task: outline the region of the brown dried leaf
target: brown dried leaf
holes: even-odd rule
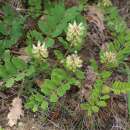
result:
[[[22,109],[22,100],[18,97],[17,97],[13,99],[12,104],[12,108],[11,106],[10,111],[7,116],[8,120],[8,125],[11,127],[17,124],[18,118],[19,120],[21,115],[22,117],[24,114],[23,110]]]
[[[90,23],[94,23],[99,29],[102,33],[104,29],[105,29],[104,24],[104,16],[101,10],[95,6],[89,6],[88,8],[87,19]]]
[[[37,78],[36,80],[35,78],[35,82],[39,88],[40,86],[41,88],[41,84],[42,85],[44,81],[43,78]]]
[[[66,0],[65,3],[66,7],[70,7],[75,6],[78,4],[77,0]]]
[[[18,50],[14,50],[16,49],[11,50],[11,54],[12,52],[13,54],[18,56],[17,57],[26,62],[28,62],[30,59],[30,57],[25,50],[25,48],[21,48]]]
[[[81,98],[89,99],[88,98],[89,96],[93,85],[95,81],[97,76],[95,72],[94,71],[91,66],[87,66],[86,71],[86,77],[84,86],[81,90],[81,94],[80,92],[81,96]]]
[[[0,9],[0,17],[3,17],[4,15],[4,14]]]

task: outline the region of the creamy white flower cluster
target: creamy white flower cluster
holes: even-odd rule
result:
[[[66,66],[69,70],[75,72],[73,71],[77,71],[75,70],[82,67],[83,60],[82,62],[81,58],[76,54],[71,54],[73,55],[68,55],[66,59]]]
[[[109,0],[102,0],[103,4],[103,6],[107,7],[112,6],[112,2]]]
[[[84,27],[83,23],[77,24],[75,20],[73,24],[69,23],[69,24],[66,36],[67,41],[69,41],[70,42],[72,47],[76,47],[80,45],[81,44],[82,44],[84,36],[85,36],[85,25]]]
[[[36,46],[34,45],[33,44],[32,52],[35,58],[42,59],[46,59],[48,56],[48,51],[46,47],[45,48],[45,43],[41,44],[41,43],[39,40]]]
[[[117,62],[117,57],[115,53],[110,51],[108,52],[107,50],[106,53],[105,51],[101,57],[101,61],[102,63],[106,63],[115,64],[116,66]]]

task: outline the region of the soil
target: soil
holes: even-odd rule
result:
[[[88,119],[83,111],[79,110],[79,105],[76,97],[79,95],[77,88],[73,88],[69,94],[69,91],[63,100],[59,103],[54,111],[49,113],[45,116],[43,112],[39,113],[33,113],[26,111],[23,117],[19,120],[18,125],[10,129],[7,125],[7,119],[6,119],[8,111],[11,101],[17,94],[17,89],[14,88],[4,93],[0,92],[0,125],[6,129],[4,130],[129,130],[130,126],[128,119],[127,102],[127,96],[125,95],[116,96],[112,95],[107,108],[103,109],[100,110],[99,114],[96,115],[91,118],[93,119]],[[97,57],[97,61],[98,60],[98,56],[97,55],[99,50],[97,48],[103,45],[104,40],[110,38],[105,34],[100,34],[100,37],[98,31],[95,26],[90,24],[90,28],[91,26],[96,29],[93,30],[91,27],[90,32],[90,33],[87,38],[86,45],[87,43],[87,47],[84,48],[81,53],[83,59],[87,60],[94,56]],[[113,0],[113,4],[118,7],[120,14],[124,19],[127,23],[127,24],[130,29],[130,0]],[[91,124],[95,124],[97,128],[95,129],[91,127]],[[125,78],[121,76],[119,76],[121,75],[116,75],[117,77],[115,78]],[[66,105],[66,107],[63,107],[62,105],[63,101]],[[72,0],[70,6],[74,4],[74,0]],[[96,46],[95,44],[96,41]]]

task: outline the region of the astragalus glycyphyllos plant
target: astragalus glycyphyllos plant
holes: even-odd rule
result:
[[[67,41],[70,43],[70,47],[72,47],[76,49],[77,50],[81,49],[82,43],[83,45],[85,35],[86,33],[86,29],[83,23],[81,23],[77,24],[75,20],[74,23],[69,23],[67,31],[66,36]]]
[[[97,113],[99,110],[99,108],[105,107],[108,99],[110,98],[110,94],[112,93],[117,94],[125,94],[129,92],[130,90],[130,84],[128,81],[124,82],[123,82],[119,80],[115,80],[113,77],[113,81],[110,82],[110,84],[106,84],[109,79],[114,71],[113,72],[114,69],[118,71],[120,71],[120,65],[125,69],[124,63],[125,64],[126,64],[125,60],[127,60],[127,58],[130,54],[130,40],[129,35],[130,37],[130,32],[126,25],[120,16],[116,8],[110,5],[109,6],[101,4],[99,4],[105,14],[106,18],[105,20],[107,24],[107,28],[112,32],[114,37],[113,40],[113,41],[108,43],[105,49],[101,49],[100,52],[100,63],[104,66],[102,67],[97,69],[97,64],[96,67],[95,66],[95,62],[93,65],[96,69],[96,72],[98,76],[97,80],[96,80],[94,85],[92,86],[93,88],[91,92],[90,97],[88,98],[86,103],[81,104],[81,108],[87,111],[87,113],[90,117],[93,113]]]
[[[25,106],[35,112],[39,110],[40,109],[44,110],[48,110],[48,107],[55,106],[59,99],[63,98],[67,91],[69,91],[72,86],[76,86],[80,88],[82,84],[82,82],[84,78],[84,73],[82,69],[83,62],[78,52],[81,49],[84,42],[84,39],[86,35],[86,26],[85,24],[86,22],[84,18],[81,14],[82,9],[81,8],[77,6],[70,8],[66,9],[63,3],[59,1],[59,4],[53,5],[49,8],[46,9],[47,15],[45,15],[45,19],[44,20],[40,19],[38,23],[39,30],[34,30],[29,32],[27,41],[28,45],[27,50],[29,54],[32,58],[31,62],[35,67],[36,72],[38,76],[43,77],[43,81],[40,86],[40,90],[38,92],[37,90],[29,95],[30,97]],[[42,100],[39,98],[43,96]],[[40,105],[42,102],[42,106]],[[48,55],[51,54],[53,55]],[[47,64],[46,66],[44,65]]]
[[[117,67],[123,63],[127,58],[130,54],[130,36],[130,31],[127,26],[126,24],[119,14],[117,8],[113,6],[109,6],[111,7],[103,7],[103,9],[105,17],[105,21],[107,25],[107,28],[110,29],[113,34],[114,37],[112,42],[108,42],[106,49],[104,50],[101,49],[100,57],[101,61],[104,65],[106,65],[111,62],[112,64],[107,65],[111,68],[116,67]],[[104,59],[108,59],[107,61]],[[104,58],[107,57],[109,58]]]
[[[14,9],[8,4],[5,3],[5,4],[0,5],[1,11],[2,11],[4,15],[0,15],[1,16],[0,19],[0,46],[1,44],[0,51],[0,57],[5,53],[3,52],[7,49],[10,49],[12,46],[17,44],[18,40],[22,37],[23,33],[23,25],[25,21],[26,18],[21,15],[20,13],[16,13]]]
[[[90,87],[92,87],[90,95],[86,100],[88,100],[82,103],[81,104],[81,109],[85,110],[88,116],[92,116],[93,114],[98,113],[101,108],[106,107],[111,93],[118,95],[121,94],[125,94],[130,91],[130,83],[128,82],[124,82],[116,80],[114,82],[114,80],[110,82],[110,84],[107,83],[107,81],[112,75],[112,71],[110,70],[100,70],[98,67],[98,70],[97,68],[95,72],[96,74],[96,78],[95,83]],[[93,67],[92,65],[91,67]]]
[[[4,64],[0,65],[0,78],[3,82],[3,88],[1,85],[1,88],[7,89],[8,87],[8,89],[15,85],[17,82],[24,81],[24,80],[32,77],[32,76],[35,72],[34,66],[29,65],[27,64],[21,59],[15,56],[13,56],[11,55],[9,50],[6,50],[4,54],[3,53],[3,58]]]

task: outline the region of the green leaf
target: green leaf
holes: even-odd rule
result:
[[[54,92],[50,97],[50,102],[54,103],[58,101],[58,97]]]
[[[91,66],[96,72],[98,69],[98,64],[97,64],[95,59],[91,59],[90,62],[91,62]]]
[[[85,75],[83,71],[79,70],[78,69],[75,73],[76,77],[81,80],[83,80],[85,77]]]
[[[17,71],[13,64],[10,62],[6,62],[5,65],[6,70],[10,75],[15,74],[16,74]]]
[[[32,109],[35,103],[36,103],[35,100],[35,95],[31,95],[27,101],[25,105],[25,108],[29,109],[30,107]]]
[[[24,61],[16,57],[13,57],[12,60],[12,62],[14,65],[18,70],[22,70],[26,68],[27,66]]]
[[[121,91],[119,90],[113,89],[114,94],[119,95],[121,94]]]
[[[100,99],[102,100],[106,100],[110,99],[110,96],[108,95],[103,95],[105,96],[101,96]]]
[[[4,67],[5,65],[6,70],[9,74],[10,75],[14,74],[18,71],[17,70],[13,64],[11,60],[11,56],[9,50],[7,50],[6,52],[5,50],[4,57],[4,63],[5,61]]]
[[[60,61],[64,60],[64,56],[60,50],[54,50],[55,55],[58,60]]]
[[[41,7],[42,1],[40,0],[29,0],[28,2],[30,10],[31,10],[31,16],[34,17],[34,18],[39,16],[40,15],[40,11],[42,7],[42,5]]]
[[[14,21],[13,21],[11,30],[10,35],[12,35],[13,37],[20,38],[18,37],[22,36],[22,30],[21,21],[16,20]]]
[[[115,94],[119,94],[123,93],[123,94],[128,92],[129,90],[130,92],[130,83],[128,82],[115,81],[112,85],[112,90]]]
[[[104,94],[109,94],[111,92],[111,88],[105,85],[104,87],[103,85],[102,92]]]
[[[64,96],[65,92],[64,92],[62,87],[59,87],[57,90],[57,95],[60,97]]]
[[[65,96],[63,95],[67,92],[66,91],[70,89],[70,85],[69,84],[65,84],[63,85],[57,89],[57,95],[61,97],[61,96]]]
[[[104,107],[107,106],[106,102],[104,101],[100,101],[96,104],[100,107]]]
[[[35,69],[34,66],[31,66],[26,70],[25,74],[26,76],[30,76],[34,74],[35,73]]]
[[[56,4],[54,8],[53,7],[49,10],[47,11],[48,15],[46,15],[44,21],[39,23],[39,26],[40,28],[43,32],[44,33],[47,35],[53,36],[52,35],[54,31],[55,33],[56,28],[57,30],[57,25],[59,25],[64,15],[64,7],[60,4]]]
[[[76,16],[79,15],[81,10],[80,11],[78,7],[74,7],[67,9],[67,11],[65,13],[64,21],[65,20],[67,22],[75,19]]]
[[[111,75],[112,73],[109,71],[102,71],[101,74],[101,78],[102,76],[103,80],[107,80]]]
[[[4,13],[4,19],[8,21],[12,22],[14,17],[15,17],[15,13],[11,6],[8,4],[6,4],[6,5],[2,7],[2,9]]]
[[[48,48],[52,48],[55,42],[54,39],[48,37],[45,41],[47,49]]]
[[[60,42],[64,47],[64,48],[68,49],[69,47],[69,46],[68,42],[61,37],[58,37],[58,39]]]
[[[44,100],[43,99],[41,106],[40,106],[43,110],[47,110],[48,106],[48,102]]]
[[[0,33],[1,33],[5,35],[6,35],[6,31],[4,23],[0,21]]]
[[[32,56],[32,44],[31,46],[32,42],[26,44],[30,44],[25,48],[25,52],[30,56]]]
[[[19,73],[19,75],[18,73],[14,79],[16,80],[14,81],[19,81],[24,79],[25,77],[25,73]]]
[[[54,38],[59,36],[64,30],[67,25],[67,23],[65,22],[62,23],[56,26],[56,30],[52,33],[52,37]]]
[[[80,81],[74,78],[72,78],[68,77],[68,83],[71,85],[75,85],[79,87],[80,87]]]
[[[41,91],[46,95],[50,96],[51,92],[53,92],[54,87],[55,89],[55,84],[50,80],[46,79],[41,87]]]
[[[49,36],[50,35],[50,31],[49,27],[46,22],[42,21],[44,20],[39,20],[38,25],[41,30],[44,34]]]
[[[57,4],[55,4],[54,8],[51,8],[50,11],[51,11],[50,13],[53,17],[57,17],[55,18],[56,22],[56,23],[60,23],[58,22],[64,17],[65,9],[64,2],[60,2]]]
[[[35,101],[39,102],[40,104],[43,100],[43,95],[42,95],[38,93],[34,95],[35,99]]]
[[[9,78],[8,80],[7,78],[5,85],[7,88],[11,88],[14,84],[15,82],[14,78]]]
[[[67,90],[68,91],[70,88],[71,87],[69,83],[67,83],[62,86],[62,90],[63,90],[65,94]]]
[[[99,112],[99,107],[95,106],[92,106],[92,111],[95,112]]]
[[[39,69],[42,73],[42,71],[45,72],[49,70],[50,68],[49,67],[49,63],[48,62],[44,62],[44,63],[40,65]]]
[[[34,112],[38,111],[38,105],[36,103],[33,107],[32,111]]]
[[[44,39],[41,33],[35,30],[34,30],[29,33],[31,36],[31,38],[36,38],[35,39],[37,41],[43,42],[44,40]],[[33,39],[32,39],[32,40],[33,40]]]
[[[62,69],[57,68],[53,69],[51,76],[51,79],[54,81],[61,82],[61,81],[66,79],[67,78],[67,74],[66,73],[63,69]]]
[[[17,71],[15,67],[11,62],[12,61],[9,61],[5,63],[5,65],[6,71],[10,74],[8,75],[16,74]]]
[[[8,72],[6,70],[5,66],[0,65],[0,77],[3,78],[7,78],[8,76]]]

